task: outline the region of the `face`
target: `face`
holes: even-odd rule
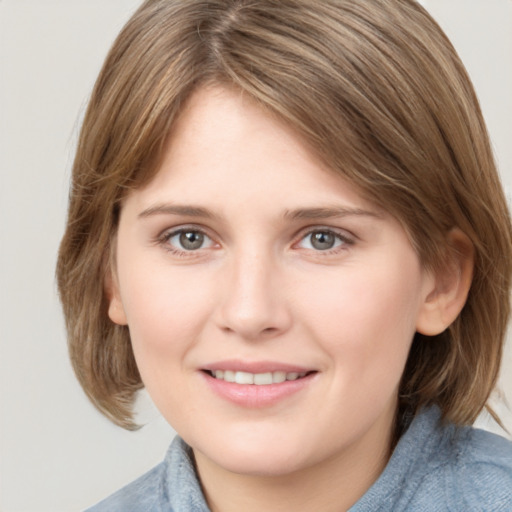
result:
[[[116,270],[112,285],[109,315],[115,323],[128,324],[138,367],[148,392],[169,423],[194,449],[199,462],[245,474],[285,474],[351,456],[370,459],[388,448],[397,400],[397,390],[411,343],[434,283],[423,269],[400,222],[362,198],[354,188],[325,167],[294,132],[237,92],[214,87],[197,91],[188,102],[169,139],[161,168],[149,185],[130,194],[123,204],[118,232]]]

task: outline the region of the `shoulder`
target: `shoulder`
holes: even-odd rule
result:
[[[460,441],[455,437],[454,443],[459,445],[455,451],[457,458],[454,462],[451,474],[454,487],[462,491],[463,501],[468,507],[473,503],[490,504],[488,510],[502,511],[512,511],[512,442],[492,433],[477,429],[465,428],[460,434]]]
[[[192,510],[199,512],[205,512],[209,510],[203,495],[195,470],[192,450],[182,439],[176,436],[171,445],[163,462],[136,480],[86,511],[87,512],[166,512]]]
[[[165,472],[164,463],[161,463],[134,481],[127,485],[89,509],[85,512],[156,512],[161,510],[159,505],[160,495],[159,489],[164,478],[163,473]]]
[[[512,511],[512,443],[504,438],[485,431],[468,427],[458,428],[451,426],[443,429],[444,433],[437,452],[433,452],[421,485],[423,491],[428,490],[431,495],[437,495],[439,502],[443,502],[449,510],[508,512]]]
[[[421,411],[413,420],[397,445],[385,469],[376,482],[353,508],[351,512],[374,512],[378,511],[409,512],[512,512],[512,443],[497,435],[470,427],[460,427],[442,422],[440,411],[433,407]]]

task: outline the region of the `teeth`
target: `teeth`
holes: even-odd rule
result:
[[[279,383],[283,382],[287,380],[287,376],[286,372],[281,371],[277,371],[272,374],[274,384],[275,383]]]
[[[217,379],[224,380],[227,382],[242,384],[267,385],[281,383],[287,381],[293,381],[306,376],[306,372],[301,373],[295,372],[290,372],[278,371],[255,374],[241,371],[216,370],[210,373]]]
[[[250,373],[239,371],[237,371],[235,375],[235,382],[238,384],[253,384],[254,382],[254,375]]]
[[[236,378],[236,373],[232,371],[224,371],[224,375],[223,380],[224,380],[228,382],[235,382]]]
[[[270,373],[255,374],[254,377],[254,384],[259,385],[268,385],[273,383],[273,377],[272,373],[268,372]]]

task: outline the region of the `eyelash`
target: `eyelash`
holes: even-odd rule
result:
[[[215,244],[211,236],[210,236],[201,228],[194,226],[183,227],[169,231],[166,231],[157,237],[156,242],[164,248],[168,252],[176,256],[186,258],[186,257],[197,256],[197,253],[202,249],[202,247],[196,250],[192,250],[180,249],[170,244],[170,241],[173,237],[187,233],[192,233],[201,235]]]
[[[330,235],[334,236],[336,245],[332,248],[322,249],[308,248],[304,249],[323,256],[334,255],[346,250],[350,246],[354,245],[355,241],[353,237],[343,234],[333,228],[313,227],[301,232],[299,240],[291,246],[294,247],[315,234]],[[198,249],[180,249],[175,246],[170,244],[170,240],[175,237],[187,233],[191,233],[198,234],[210,240],[211,244],[215,244],[213,238],[206,233],[206,231],[196,226],[187,226],[164,232],[156,238],[156,242],[164,248],[168,252],[175,256],[184,258],[197,256],[201,250],[210,248],[199,247]]]
[[[321,250],[321,249],[310,248],[306,249],[322,256],[334,255],[346,250],[355,243],[355,239],[347,234],[339,232],[339,231],[332,228],[322,227],[309,228],[309,229],[301,234],[299,241],[293,245],[298,245],[309,237],[311,239],[314,234],[328,235],[328,236],[332,235],[335,239],[335,243],[339,243],[333,247]]]

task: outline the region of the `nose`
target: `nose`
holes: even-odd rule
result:
[[[217,315],[217,324],[225,332],[238,335],[241,339],[250,340],[256,340],[273,338],[287,331],[291,324],[291,317],[283,276],[278,264],[271,256],[260,251],[246,251],[231,261],[225,275],[227,276],[223,285],[222,299],[218,306]]]

